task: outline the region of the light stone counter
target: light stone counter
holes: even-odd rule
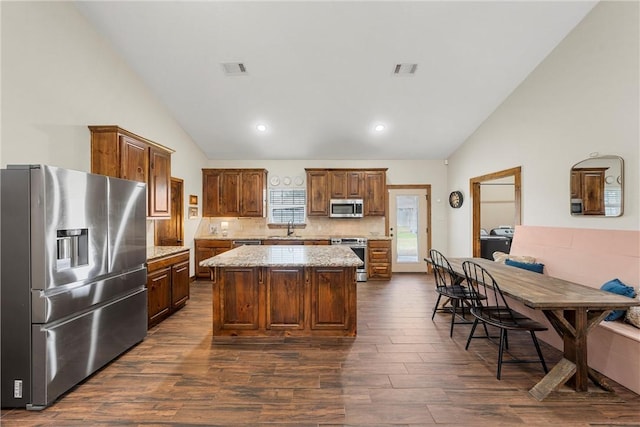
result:
[[[314,267],[357,267],[364,264],[359,257],[347,246],[305,246],[281,245],[271,246],[247,245],[236,248],[200,262],[200,266],[205,267],[276,267],[291,266]]]
[[[149,261],[166,256],[175,254],[180,253],[185,251],[189,251],[190,248],[186,246],[151,246],[147,248],[147,261]]]

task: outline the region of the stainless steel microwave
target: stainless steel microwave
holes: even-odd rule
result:
[[[330,217],[345,218],[359,218],[363,217],[363,199],[330,199]]]

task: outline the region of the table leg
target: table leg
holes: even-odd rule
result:
[[[544,376],[542,380],[535,385],[529,392],[535,398],[540,401],[544,399],[553,391],[569,380],[576,373],[576,365],[565,358],[563,358]]]
[[[547,396],[550,392],[566,383],[578,392],[587,392],[589,377],[596,384],[605,389],[609,388],[601,375],[588,367],[587,350],[587,336],[590,330],[594,327],[605,317],[608,312],[596,310],[588,311],[585,307],[573,310],[545,310],[544,313],[554,328],[563,339],[564,349],[564,358],[529,392],[540,400]]]
[[[571,335],[566,333],[563,337],[564,343],[564,357],[576,364],[576,373],[568,382],[570,386],[579,392],[586,392],[588,388],[587,344],[587,314],[586,310],[577,310],[575,311],[565,311],[564,316],[574,327]]]

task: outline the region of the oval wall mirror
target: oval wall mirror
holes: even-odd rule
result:
[[[624,172],[623,159],[618,156],[602,156],[587,159],[577,163],[571,169],[570,194],[570,213],[575,216],[594,216],[615,217],[623,215],[624,185]]]

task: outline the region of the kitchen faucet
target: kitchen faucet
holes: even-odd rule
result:
[[[294,233],[293,220],[292,220],[287,223],[287,237],[291,236]]]

